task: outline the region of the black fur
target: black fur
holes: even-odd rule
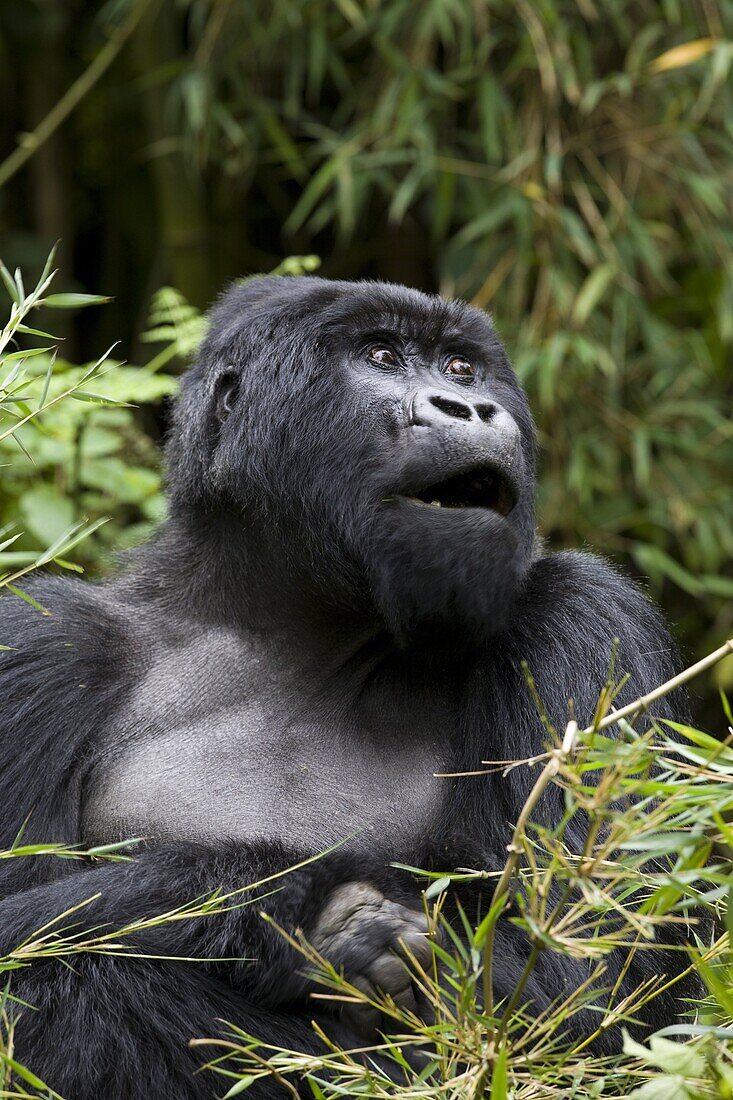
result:
[[[580,722],[588,721],[607,673],[613,637],[621,637],[621,665],[632,673],[622,703],[674,674],[674,647],[658,614],[641,592],[605,562],[582,553],[542,554],[534,532],[534,432],[528,406],[489,319],[468,306],[381,284],[265,277],[231,289],[213,311],[208,337],[184,384],[168,449],[170,517],[156,540],[117,579],[96,585],[48,577],[31,585],[47,615],[10,596],[3,599],[0,640],[12,648],[0,654],[0,846],[8,846],[27,817],[24,840],[90,843],[140,831],[153,839],[132,863],[92,865],[40,858],[0,862],[0,953],[10,950],[48,920],[96,894],[98,898],[73,919],[95,928],[158,913],[211,892],[246,885],[320,850],[329,827],[383,794],[384,782],[413,782],[394,758],[395,746],[422,751],[448,771],[476,768],[480,759],[525,757],[541,751],[544,736],[519,665],[526,659],[551,718],[562,727],[571,696]],[[498,866],[533,775],[442,781],[437,798],[417,762],[413,785],[425,784],[423,816],[406,822],[397,797],[379,820],[331,855],[286,878],[273,896],[214,918],[172,923],[133,938],[142,953],[228,961],[202,963],[89,956],[15,972],[12,990],[30,1005],[17,1024],[15,1055],[68,1099],[153,1097],[180,1100],[215,1096],[217,1079],[194,1071],[201,1059],[186,1046],[189,1038],[220,1033],[222,1018],[279,1043],[314,1048],[307,984],[289,947],[257,913],[265,907],[284,927],[312,929],[333,886],[355,880],[375,883],[391,899],[416,902],[416,887],[387,864]],[[230,795],[210,795],[210,828],[186,823],[186,807],[126,818],[118,768],[139,742],[156,747],[156,738],[184,728],[195,753],[216,752],[225,717],[255,742],[267,735],[267,773],[286,776],[299,833],[277,800],[265,817],[227,838],[219,809]],[[487,509],[451,511],[413,503],[405,497],[488,460],[515,495],[515,506],[506,516]],[[546,956],[529,991],[537,1006],[586,978],[582,964]],[[325,800],[313,806],[319,771],[329,766],[328,738],[345,737],[355,762]],[[503,927],[496,984],[509,993],[522,969],[526,946],[515,928]],[[171,742],[159,755],[161,785],[180,766],[181,801],[195,800],[197,780]],[[477,368],[473,386],[440,373],[450,355],[464,356]],[[390,343],[400,363],[386,371],[369,359],[369,348]],[[632,985],[661,965],[654,955],[640,954],[628,979]],[[671,1023],[675,1008],[670,1000],[652,1008],[650,1024]],[[236,793],[238,755],[230,750],[220,765]],[[658,713],[684,718],[680,700],[660,704]],[[306,755],[302,773],[292,763],[293,747]]]

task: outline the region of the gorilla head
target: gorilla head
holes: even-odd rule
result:
[[[226,538],[230,555],[245,564],[240,586],[273,601],[299,601],[332,611],[379,617],[400,639],[419,631],[454,639],[499,631],[530,560],[533,542],[534,449],[533,424],[526,400],[487,315],[471,307],[388,284],[335,282],[311,277],[263,277],[233,287],[214,309],[199,358],[185,378],[168,452],[173,518]]]

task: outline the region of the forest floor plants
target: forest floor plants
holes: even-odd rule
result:
[[[39,474],[24,438],[26,430],[32,427],[44,431],[41,422],[71,399],[89,404],[113,406],[126,404],[110,396],[103,396],[89,390],[110,368],[111,347],[97,359],[59,382],[56,336],[28,325],[29,317],[36,310],[75,309],[106,302],[106,297],[77,293],[50,293],[55,273],[53,265],[56,251],[54,247],[34,288],[27,292],[20,269],[11,274],[0,260],[0,277],[10,299],[9,317],[0,331],[0,453],[14,451],[23,455],[33,478]],[[0,586],[25,599],[30,599],[15,583],[33,570],[52,564],[64,569],[79,570],[65,556],[106,521],[100,518],[90,523],[83,520],[65,524],[48,546],[38,551],[12,549],[24,533],[13,523],[0,525]],[[44,363],[42,370],[35,369],[38,362]],[[6,470],[5,485],[10,480]]]

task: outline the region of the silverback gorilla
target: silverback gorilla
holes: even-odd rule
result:
[[[234,286],[215,307],[199,358],[185,376],[168,448],[170,516],[157,537],[114,579],[96,585],[48,575],[29,587],[46,615],[12,595],[2,601],[0,671],[0,847],[9,846],[25,821],[24,841],[90,845],[143,836],[147,842],[129,863],[22,859],[1,863],[0,955],[15,948],[41,926],[92,897],[81,913],[61,922],[114,928],[223,889],[237,889],[340,843],[333,852],[281,880],[282,889],[258,903],[211,918],[165,924],[134,937],[135,958],[82,954],[70,966],[49,960],[15,972],[12,992],[25,1003],[15,1034],[15,1056],[68,1100],[198,1100],[215,1096],[218,1078],[203,1072],[188,1039],[221,1033],[223,1019],[272,1041],[314,1050],[312,987],[297,956],[258,911],[264,908],[285,928],[301,928],[347,976],[379,985],[409,1005],[412,993],[395,953],[399,938],[424,951],[418,885],[392,866],[502,866],[509,830],[533,777],[438,779],[434,774],[474,769],[482,758],[522,758],[541,751],[544,737],[520,667],[527,660],[551,719],[563,726],[571,696],[580,722],[588,722],[608,670],[613,637],[620,637],[622,666],[633,674],[621,703],[674,674],[674,648],[657,612],[635,586],[600,559],[581,553],[544,554],[534,534],[534,429],[527,402],[488,317],[474,308],[392,285],[267,276]],[[527,994],[537,1009],[588,977],[583,963],[542,955]],[[508,920],[501,926],[497,993],[512,991],[526,959],[526,940]],[[359,1023],[332,1015],[324,1026],[337,1038],[362,1045]],[[627,980],[631,988],[660,967],[657,954],[637,953]],[[671,1022],[675,1008],[670,1000],[651,1009],[651,1025]],[[684,700],[660,703],[659,714],[684,718]],[[273,1084],[263,1083],[259,1096],[280,1095]]]

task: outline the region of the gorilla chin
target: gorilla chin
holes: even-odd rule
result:
[[[418,641],[430,648],[463,648],[502,631],[516,594],[522,571],[518,537],[508,518],[488,508],[439,506],[412,497],[400,495],[385,503],[377,524],[378,531],[370,548],[373,593],[378,608],[395,637],[404,645]]]

